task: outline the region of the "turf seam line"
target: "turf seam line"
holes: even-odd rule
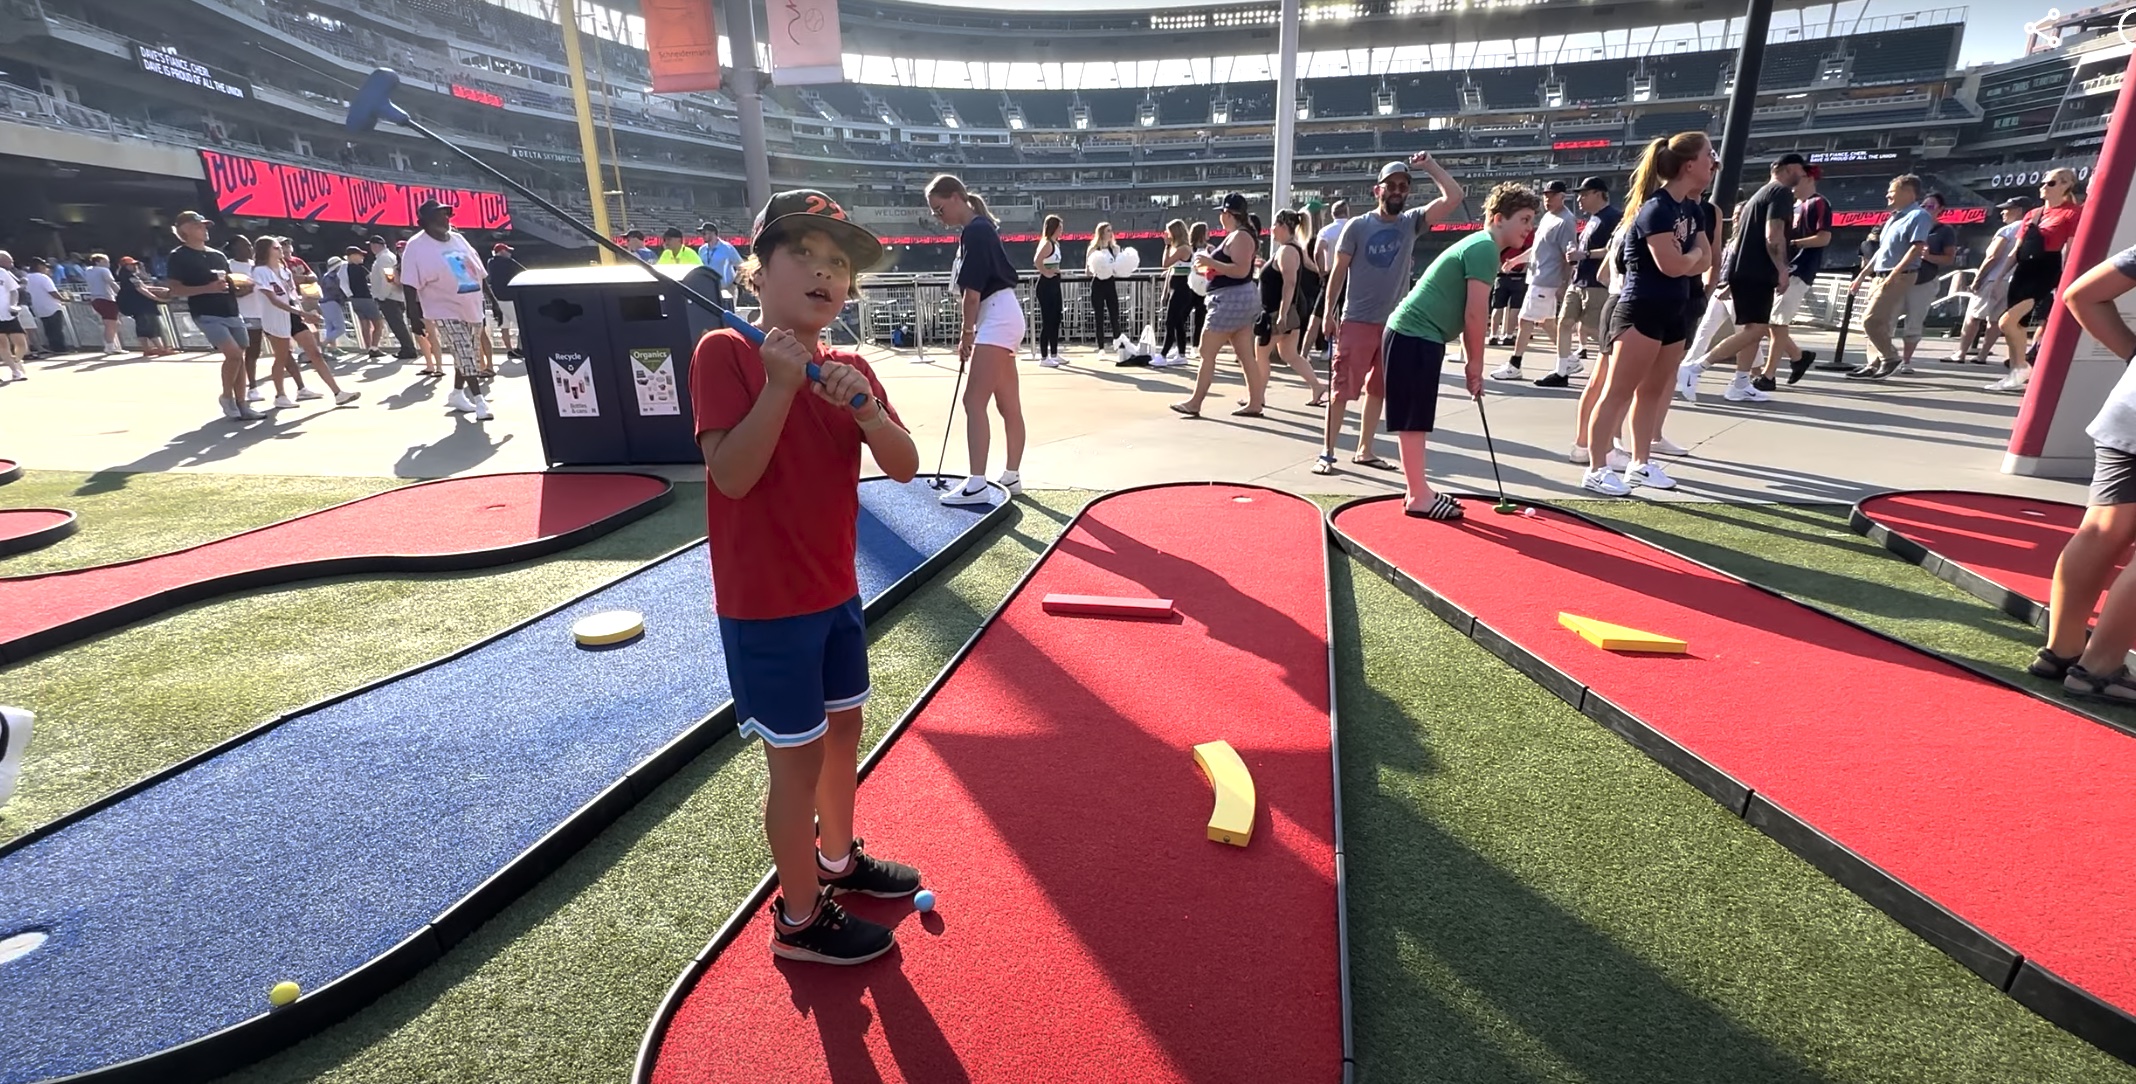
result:
[[[1349,931],[1347,919],[1347,891],[1340,733],[1340,691],[1336,644],[1334,565],[1340,547],[1324,529],[1322,539],[1329,710],[1329,754],[1332,777],[1331,792],[1333,875],[1336,900],[1336,930],[1340,1015],[1342,1084],[1353,1084],[1357,1072],[1352,1019],[1352,988],[1349,961]]]
[[[63,514],[66,518],[60,522],[28,533],[0,539],[0,556],[9,556],[29,552],[49,546],[75,534],[79,527],[79,516],[71,510],[52,508],[9,508],[5,512],[53,512]]]
[[[495,567],[556,553],[617,530],[672,503],[675,486],[665,478],[638,472],[603,472],[660,481],[663,488],[653,497],[560,534],[502,546],[452,554],[339,557],[292,563],[223,576],[178,586],[52,627],[0,642],[0,663],[18,663],[36,655],[188,605],[270,586],[337,576],[452,572]],[[98,565],[8,578],[18,582],[65,576],[161,560],[324,514],[382,496],[447,482],[466,483],[465,477],[427,481],[371,494],[259,527],[166,552]]]
[[[1124,488],[1098,495],[1085,502],[1070,518],[904,712],[868,752],[857,769],[862,784],[900,737],[927,707],[988,630],[992,628],[1092,507],[1111,497],[1155,489],[1221,485],[1270,492],[1303,501],[1303,497],[1272,486],[1204,480],[1155,483]],[[651,1084],[663,1040],[681,1004],[716,959],[753,920],[756,910],[768,904],[775,885],[776,870],[769,870],[664,994],[641,1042],[631,1077],[632,1084]],[[1333,742],[1339,708],[1335,677],[1332,565],[1333,555],[1323,538],[1323,572],[1326,600],[1331,741],[1330,760],[1335,786],[1333,797],[1333,829],[1342,1048],[1341,1069],[1343,1084],[1354,1084],[1356,1068],[1352,1038],[1352,1004],[1347,946],[1347,903],[1344,891],[1341,822],[1340,758]]]
[[[1964,492],[1948,490],[1905,490],[1873,495],[1855,503],[1849,511],[1849,526],[1897,556],[1922,567],[1934,575],[2024,623],[2045,631],[2050,615],[2046,606],[1992,581],[1884,525],[1864,510],[1863,503],[1876,497],[1908,496]]]
[[[1617,717],[1679,749],[1674,742],[1592,691],[1585,688],[1575,709],[1613,732],[1777,843],[2037,1015],[2124,1061],[2136,1064],[2136,1018],[2032,962],[2028,958],[1786,810],[1745,787],[1741,805],[1734,807],[1695,778],[1586,707],[1589,700],[1608,707]],[[2069,706],[1937,651],[1917,646],[1851,619],[1639,537],[1577,511],[1544,502],[1527,502],[1612,534],[1639,541],[1664,554],[1905,648],[1943,661],[1977,677],[2059,707]],[[1345,551],[1412,598],[1440,600],[1425,607],[1435,614],[1460,609],[1336,526],[1337,515],[1358,505],[1400,499],[1398,494],[1353,499],[1326,510],[1328,528]],[[1506,644],[1522,655],[1527,651],[1496,635],[1470,638],[1494,654],[1493,642]],[[2070,713],[2127,732],[2110,721],[2072,707]],[[1683,755],[1733,783],[1733,778],[1685,750]],[[1982,958],[2008,962],[1991,974],[1975,964]],[[1492,501],[1491,496],[1462,493],[1455,496],[1472,501]],[[1527,674],[1511,657],[1499,656],[1511,669]]]
[[[732,698],[637,764],[560,821],[477,886],[392,947],[326,983],[286,1007],[246,1019],[174,1047],[54,1080],[60,1082],[160,1084],[173,1079],[211,1079],[231,1073],[337,1024],[423,970],[557,868],[702,751],[734,729]],[[99,809],[299,716],[453,660],[583,602],[587,598],[692,553],[705,542],[701,537],[454,652],[287,713],[98,801]],[[958,533],[954,540],[863,607],[864,619],[873,624],[1005,518],[1008,503],[1005,499]],[[0,857],[87,815],[86,807],[0,847]]]

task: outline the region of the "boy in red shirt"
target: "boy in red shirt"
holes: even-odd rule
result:
[[[892,898],[911,896],[921,884],[914,868],[867,855],[852,834],[862,707],[869,694],[865,635],[855,565],[860,447],[865,441],[882,472],[903,483],[917,474],[918,452],[864,358],[822,349],[819,336],[845,305],[857,273],[880,259],[881,243],[822,192],[798,189],[774,195],[755,222],[752,256],[739,276],[761,300],[762,345],[729,328],[707,334],[694,350],[690,378],[698,439],[708,468],[708,529],[717,614],[741,733],[765,740],[770,781],[765,826],[782,892],[773,902],[772,952],[782,957],[835,964],[859,964],[888,952],[894,943],[889,928],[846,914],[830,897],[847,891]]]

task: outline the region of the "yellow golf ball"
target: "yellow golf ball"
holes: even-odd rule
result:
[[[283,981],[273,986],[269,993],[269,1001],[273,1007],[282,1007],[292,1003],[299,998],[301,991],[299,985],[292,981]]]

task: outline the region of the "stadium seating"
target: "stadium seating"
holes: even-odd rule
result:
[[[1815,83],[1824,58],[1835,44],[1829,40],[1812,40],[1800,42],[1783,42],[1770,46],[1761,65],[1759,89],[1764,92],[1812,87]]]
[[[810,89],[841,116],[847,119],[875,123],[881,119],[866,100],[864,91],[854,83],[819,84]]]
[[[1610,60],[1567,64],[1555,67],[1554,76],[1563,83],[1565,100],[1568,105],[1610,105],[1628,101],[1632,65],[1625,61]]]
[[[1208,124],[1210,117],[1210,88],[1205,85],[1182,85],[1160,88],[1157,92],[1159,123],[1167,125],[1194,124]]]
[[[935,93],[927,88],[910,87],[876,86],[872,90],[906,123],[931,128],[942,123],[939,113],[935,105]],[[991,126],[999,127],[998,115]],[[876,120],[880,118],[870,115],[863,119]]]
[[[1274,121],[1276,89],[1273,83],[1250,83],[1246,84],[1232,84],[1223,88],[1230,105],[1233,123],[1246,122]]]
[[[1376,76],[1346,76],[1306,81],[1306,86],[1312,98],[1312,116],[1317,117],[1367,117],[1375,115],[1375,93],[1382,81]]]
[[[1010,96],[1021,109],[1025,118],[1027,130],[1038,129],[1064,130],[1071,127],[1070,116],[1072,96],[1068,91],[1015,91]]]
[[[1710,112],[1701,111],[1676,111],[1648,112],[1634,119],[1631,134],[1633,140],[1644,141],[1685,131],[1712,130],[1714,118]]]
[[[1471,81],[1482,90],[1487,107],[1497,109],[1535,108],[1540,104],[1540,71],[1532,67],[1504,69],[1476,69],[1469,73]]]
[[[965,128],[1005,128],[1006,124],[1003,108],[1006,99],[1002,92],[989,90],[947,90],[937,92],[954,108]]]
[[[998,164],[1013,165],[1021,162],[1021,157],[1014,146],[995,144],[965,144],[960,147],[967,162],[982,164]]]
[[[1955,59],[1959,29],[1958,23],[1914,28],[1852,39],[1849,43],[1854,55],[1851,83],[1856,86],[1939,80],[1948,73]]]
[[[1395,90],[1398,110],[1404,114],[1425,113],[1451,114],[1458,111],[1461,103],[1460,92],[1462,77],[1459,73],[1437,72],[1419,72],[1389,76],[1387,82]]]
[[[1732,54],[1716,51],[1680,54],[1649,60],[1646,68],[1654,79],[1655,97],[1662,98],[1708,97],[1718,93],[1722,78],[1732,60]]]
[[[1125,128],[1137,126],[1138,106],[1146,99],[1145,91],[1129,88],[1081,90],[1076,96],[1089,110],[1091,128]]]
[[[1350,154],[1375,151],[1378,147],[1377,133],[1370,130],[1360,131],[1311,133],[1299,136],[1295,151],[1300,155]]]

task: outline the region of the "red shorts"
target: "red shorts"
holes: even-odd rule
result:
[[[1385,397],[1385,387],[1382,360],[1382,347],[1385,325],[1343,320],[1338,329],[1330,364],[1330,381],[1339,399],[1357,399],[1361,392],[1376,397]]]
[[[90,305],[102,320],[118,320],[120,313],[116,300],[98,298],[91,300]]]

